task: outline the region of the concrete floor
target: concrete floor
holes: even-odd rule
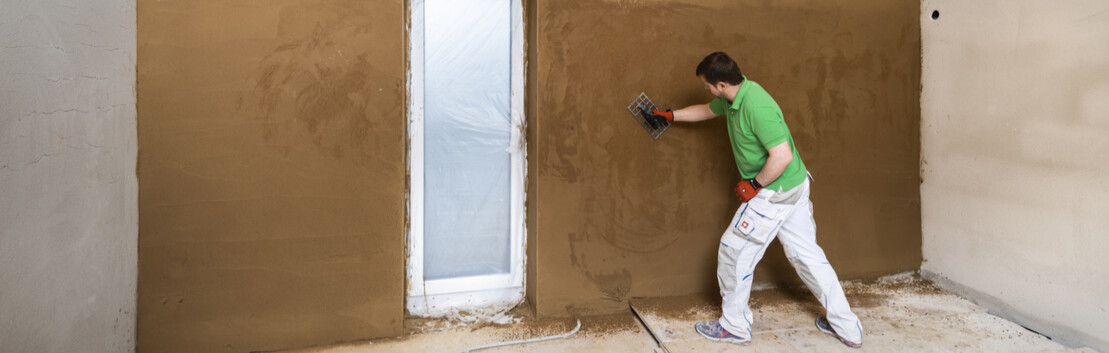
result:
[[[1088,348],[1075,349],[1064,346],[1018,325],[987,313],[985,309],[938,288],[916,276],[907,274],[883,278],[873,283],[845,283],[845,290],[856,313],[862,320],[866,332],[863,349],[851,349],[816,329],[812,321],[823,312],[817,301],[803,288],[762,290],[752,293],[752,306],[756,314],[754,343],[746,347],[708,341],[697,334],[692,326],[697,321],[719,317],[719,298],[693,297],[652,298],[632,301],[670,352],[1019,352],[1096,352]],[[442,329],[452,323],[445,321],[414,321],[413,325],[430,332],[416,333],[402,337],[291,351],[301,353],[442,352],[459,352],[480,345],[566,333],[575,326],[574,319],[548,320],[516,318],[522,322],[507,325],[471,324]],[[570,338],[483,350],[479,352],[663,352],[630,311],[625,314],[583,317],[581,330]]]

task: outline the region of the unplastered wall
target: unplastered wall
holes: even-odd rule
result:
[[[0,352],[134,352],[135,332],[137,205],[135,107],[135,3],[121,0],[3,0],[0,13]]]
[[[1109,7],[1105,1],[1016,2],[923,0],[921,22],[923,54],[922,97],[922,211],[924,272],[991,308],[994,312],[1065,343],[1109,351],[1109,260],[1104,251],[1109,248],[1109,200],[1109,163],[1104,156],[1109,147]],[[938,11],[938,19],[931,19],[932,11]]]
[[[529,170],[529,296],[541,316],[626,310],[626,300],[635,297],[716,293],[715,267],[718,241],[738,203],[732,190],[738,178],[723,119],[673,126],[657,141],[650,139],[624,108],[641,92],[646,92],[661,108],[677,108],[711,100],[693,71],[701,58],[714,51],[726,51],[735,58],[748,78],[761,84],[780,102],[800,153],[815,178],[813,196],[819,241],[842,278],[852,279],[917,269],[920,263],[919,154],[919,2],[913,1],[587,1],[529,1]],[[800,284],[776,243],[756,271],[755,280],[763,283]]]
[[[401,334],[404,308],[405,137],[404,94],[405,60],[404,3],[400,1],[313,0],[177,1],[142,0],[138,2],[139,238],[138,350],[142,352],[239,352],[282,349]]]

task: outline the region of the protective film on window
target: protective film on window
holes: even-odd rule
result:
[[[510,112],[511,96],[511,3],[506,0],[487,0],[473,1],[427,0],[425,4],[424,141],[425,212],[424,221],[424,280],[506,273],[510,272],[510,190],[511,157],[508,151],[512,128]]]

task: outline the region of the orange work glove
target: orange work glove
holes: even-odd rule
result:
[[[667,111],[661,111],[656,109],[652,109],[650,113],[645,116],[647,121],[653,128],[657,128],[661,126],[666,122],[673,122],[674,118],[673,112],[668,109]],[[646,112],[645,108],[643,112]]]
[[[754,198],[757,194],[763,187],[758,181],[753,178],[748,180],[743,180],[738,183],[735,189],[736,196],[740,199],[741,203],[745,203]]]

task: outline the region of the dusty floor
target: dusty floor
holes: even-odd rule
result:
[[[633,303],[670,352],[1034,352],[1096,352],[1087,348],[1071,349],[1013,323],[989,314],[984,308],[939,289],[913,275],[898,275],[867,283],[846,283],[845,289],[856,314],[862,319],[866,333],[863,349],[851,349],[815,329],[813,321],[822,311],[818,303],[803,288],[761,290],[753,293],[752,306],[756,312],[755,333],[752,345],[745,347],[711,342],[700,337],[692,328],[695,321],[719,317],[719,299],[704,297],[678,297],[635,300]],[[444,322],[414,321],[413,325],[432,332],[416,333],[403,337],[292,351],[300,353],[424,352],[460,352],[475,346],[566,333],[575,327],[575,319],[545,320],[523,318],[521,322],[509,325],[472,325],[443,329]],[[582,317],[580,331],[570,338],[483,350],[478,352],[663,352],[629,310],[627,314]]]

